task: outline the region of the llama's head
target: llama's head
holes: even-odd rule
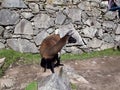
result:
[[[55,32],[55,34],[59,34],[61,38],[64,37],[68,32],[68,36],[69,34],[70,36],[68,40],[68,43],[76,43],[77,41],[73,36],[74,32],[72,30],[68,31],[64,31],[61,33],[59,29],[56,29]]]

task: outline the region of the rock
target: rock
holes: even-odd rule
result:
[[[114,43],[111,43],[103,42],[102,47],[101,45],[100,50],[105,50],[106,49],[113,48],[114,47]]]
[[[114,40],[116,41],[120,41],[120,35],[116,35]]]
[[[84,37],[86,37],[93,38],[95,35],[97,31],[97,28],[93,26],[89,27],[87,27],[82,30],[82,33]]]
[[[3,58],[1,58],[0,61],[0,68],[1,68],[5,61],[5,57]]]
[[[50,26],[50,22],[51,24],[50,20],[50,16],[49,16],[46,14],[40,14],[36,16],[33,20],[36,28],[49,28]]]
[[[35,40],[36,45],[40,45],[45,38],[49,35],[46,31],[41,31],[38,35],[34,37],[34,42]]]
[[[9,8],[27,8],[27,7],[23,1],[24,0],[3,0],[2,5],[2,7]]]
[[[75,29],[73,25],[74,24],[67,24],[69,25],[64,25],[60,26],[58,30],[58,34],[60,34],[60,38],[61,37],[65,36],[66,33],[71,30],[73,31],[73,33],[72,37],[76,39],[77,42],[73,44],[76,45],[84,45],[84,44],[81,37],[77,31]]]
[[[7,78],[9,79],[0,79],[0,85],[1,89],[6,88],[10,88],[15,84],[14,80]]]
[[[16,51],[23,52],[29,52],[34,53],[38,53],[38,50],[34,43],[30,42],[31,41],[24,39],[19,39],[21,38],[17,39],[7,39],[7,43],[9,47]]]
[[[101,15],[101,11],[97,8],[93,8],[92,7],[91,16],[98,17]]]
[[[55,23],[61,25],[63,24],[66,18],[66,17],[62,12],[58,12],[55,20]]]
[[[73,2],[72,0],[73,4],[77,4],[81,1],[79,0],[73,0]]]
[[[4,44],[0,42],[0,49],[6,48],[5,47],[5,45]]]
[[[31,12],[22,12],[21,14],[25,19],[29,19],[34,16],[33,15]]]
[[[86,1],[82,1],[82,2],[78,4],[79,9],[83,10],[87,10],[85,11],[89,10],[90,10],[91,5],[90,7],[90,2]]]
[[[65,5],[69,3],[73,3],[72,2],[71,0],[47,0],[47,2],[45,3],[50,4],[61,5]]]
[[[67,65],[66,64],[63,68],[63,71],[67,76],[71,82],[71,83],[76,84],[84,84],[89,85],[89,82],[83,77],[76,73],[74,69]]]
[[[61,69],[60,74],[57,74],[55,73],[43,78],[42,79],[39,83],[38,81],[38,90],[72,90],[70,86],[70,83],[68,77],[64,74],[62,70]]]
[[[115,34],[120,34],[120,24],[118,24],[118,26],[115,32]]]
[[[4,30],[3,38],[6,39],[11,38],[12,37],[12,33],[10,33],[14,31],[12,30]]]
[[[94,38],[90,41],[89,41],[87,45],[89,46],[87,47],[90,47],[94,49],[97,48],[101,47],[101,46],[103,42],[103,41],[96,38]]]
[[[24,34],[33,35],[33,30],[31,22],[27,21],[29,20],[22,19],[16,26],[14,32],[14,34]]]
[[[101,28],[101,23],[98,22],[98,20],[97,22],[95,18],[90,18],[88,19],[83,23],[89,26],[94,26],[96,28]]]
[[[19,14],[18,14],[14,11],[9,10],[5,9],[1,9],[3,10],[0,10],[0,25],[13,25],[17,23],[19,19]]]
[[[114,43],[114,37],[111,35],[107,33],[104,33],[102,37],[103,39],[103,41],[110,43]]]
[[[52,28],[50,28],[46,31],[50,34],[53,33],[55,30]]]
[[[56,7],[50,4],[48,4],[45,6],[45,10],[49,12],[50,13],[57,13],[54,11],[57,11],[61,8],[57,7]]]
[[[2,36],[2,34],[4,30],[4,29],[1,25],[0,28],[0,36]]]
[[[104,18],[107,20],[114,20],[116,18],[117,14],[117,13],[110,11],[109,11],[105,13]]]
[[[77,8],[71,8],[73,9],[69,9],[68,12],[68,17],[72,19],[73,23],[74,22],[78,21],[81,22],[81,18],[82,10],[81,10]]]
[[[34,3],[29,3],[30,10],[31,8],[33,12],[34,13],[38,13],[39,12],[39,8],[38,4]]]
[[[114,30],[116,27],[115,23],[112,21],[104,21],[103,24],[103,28],[112,29]]]
[[[70,46],[72,47],[65,47],[65,51],[68,53],[77,54],[82,54],[83,52],[83,51],[74,46]]]
[[[26,0],[24,1],[31,2],[38,2],[40,0]]]

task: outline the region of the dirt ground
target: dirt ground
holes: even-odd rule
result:
[[[112,56],[110,57],[92,58],[93,59],[83,60],[79,60],[63,61],[62,63],[66,64],[64,65],[69,65],[73,68],[74,68],[77,73],[82,76],[89,82],[92,87],[92,89],[80,89],[80,85],[78,90],[120,90],[120,56]],[[4,89],[7,90],[24,90],[24,89],[28,84],[29,83],[35,80],[37,80],[39,81],[42,77],[46,75],[51,74],[51,73],[48,69],[46,73],[43,73],[43,69],[38,65],[20,65],[18,66],[13,67],[6,71],[5,76],[2,78],[12,78],[15,82],[14,86],[10,89]]]

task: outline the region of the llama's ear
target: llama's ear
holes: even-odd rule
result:
[[[55,32],[55,34],[59,34],[59,29],[56,29]]]

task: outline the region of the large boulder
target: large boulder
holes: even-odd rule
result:
[[[29,20],[22,19],[16,26],[14,32],[16,34],[24,34],[33,35],[33,30],[31,22],[27,21]]]
[[[31,41],[24,39],[19,39],[21,38],[17,39],[8,39],[7,42],[8,46],[14,50],[17,51],[21,52],[25,52],[38,53],[38,50],[34,43],[30,42]]]
[[[17,23],[19,19],[19,14],[18,14],[14,11],[9,10],[5,9],[1,9],[3,10],[0,10],[0,25],[13,25]]]
[[[23,1],[24,0],[3,0],[2,5],[2,7],[9,8],[27,8],[27,7]]]
[[[49,16],[46,14],[41,14],[37,15],[37,16],[33,18],[34,23],[36,28],[49,28],[50,27],[51,21],[50,16]]]
[[[34,42],[35,40],[36,45],[40,45],[45,38],[49,35],[46,31],[42,31],[38,34],[36,34],[38,35],[34,37]]]

